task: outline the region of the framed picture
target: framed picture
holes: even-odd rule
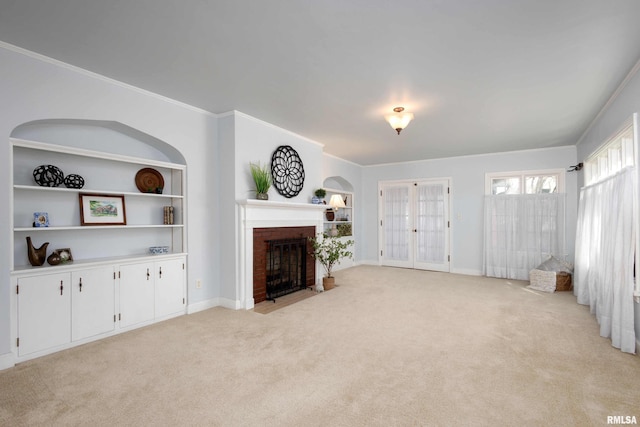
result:
[[[33,226],[37,228],[44,227],[49,227],[49,220],[48,213],[46,212],[34,212],[33,217],[34,217]]]
[[[80,213],[81,225],[126,225],[126,220],[125,201],[123,195],[107,195],[79,193],[80,209]]]
[[[57,249],[53,251],[56,254],[60,257],[60,263],[64,264],[65,263],[73,261],[73,259],[70,248],[65,248],[61,249]]]

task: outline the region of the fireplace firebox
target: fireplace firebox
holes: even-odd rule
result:
[[[273,228],[254,228],[253,233],[253,289],[253,295],[255,303],[267,300],[273,300],[284,295],[314,286],[315,280],[315,261],[310,254],[312,249],[308,239],[315,235],[315,227],[275,227]]]

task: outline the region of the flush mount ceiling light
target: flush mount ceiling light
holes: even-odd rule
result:
[[[394,113],[389,114],[384,117],[389,123],[392,128],[397,131],[398,135],[410,122],[414,117],[414,113],[404,112],[404,107],[397,107],[393,109]]]

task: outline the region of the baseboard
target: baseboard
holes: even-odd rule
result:
[[[469,269],[460,269],[456,268],[451,270],[451,273],[464,275],[477,276],[481,276],[483,275],[481,270]]]
[[[219,306],[220,304],[219,298],[214,298],[212,299],[206,300],[191,304],[188,305],[187,310],[187,314],[191,314],[208,309]]]
[[[237,300],[233,300],[225,298],[218,298],[218,306],[222,306],[222,307],[235,310],[239,310],[243,308],[241,301]]]
[[[640,356],[640,339],[636,339],[636,355]]]
[[[356,261],[356,265],[367,265],[378,266],[380,265],[378,261],[379,260],[361,260],[357,262]]]
[[[11,368],[15,366],[15,357],[13,353],[7,353],[0,355],[0,371],[3,370]]]

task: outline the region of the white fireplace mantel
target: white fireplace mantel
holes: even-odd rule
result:
[[[236,202],[239,207],[239,233],[240,249],[239,253],[240,269],[237,287],[239,302],[239,308],[250,309],[254,308],[253,289],[253,228],[312,226],[315,227],[316,233],[321,233],[323,229],[323,215],[327,205],[318,205],[307,203],[301,203],[281,201],[267,201],[252,199],[243,199]],[[316,267],[316,283],[321,279],[320,269]]]

